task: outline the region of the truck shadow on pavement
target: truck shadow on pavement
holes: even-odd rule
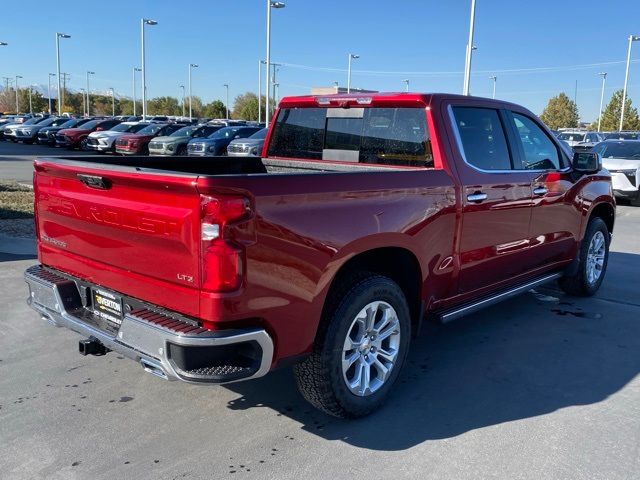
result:
[[[451,438],[476,429],[547,414],[563,408],[597,403],[620,390],[640,372],[640,321],[640,301],[630,302],[611,295],[622,282],[630,283],[633,278],[619,278],[640,269],[640,255],[612,252],[605,288],[597,297],[582,299],[566,296],[553,285],[518,297],[448,325],[427,324],[420,337],[413,341],[408,359],[395,391],[381,410],[366,418],[352,421],[335,419],[316,411],[298,395],[290,369],[280,370],[256,381],[229,385],[229,389],[240,394],[240,398],[229,403],[228,408],[236,410],[265,407],[298,421],[303,429],[330,440],[341,440],[358,447],[384,451],[404,450],[428,440]],[[617,265],[631,267],[618,270]]]

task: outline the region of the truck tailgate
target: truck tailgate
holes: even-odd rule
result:
[[[85,279],[91,282],[155,304],[178,308],[187,315],[198,315],[198,289],[200,284],[199,251],[200,198],[196,188],[197,175],[149,172],[131,167],[111,166],[63,160],[42,159],[35,162],[34,186],[36,195],[36,215],[39,255],[42,263]]]

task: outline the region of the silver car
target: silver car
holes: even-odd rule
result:
[[[201,125],[199,126],[185,126],[167,136],[162,136],[154,138],[149,144],[149,154],[152,156],[182,156],[187,155],[187,144],[193,138],[205,138],[223,127],[216,125]]]
[[[262,151],[268,129],[264,128],[247,138],[233,140],[227,147],[227,154],[230,156],[260,156]]]
[[[65,122],[68,119],[63,119],[55,117],[49,117],[42,121],[29,125],[23,125],[16,128],[14,136],[15,140],[28,144],[34,143],[37,139],[38,132],[42,129],[48,127],[56,126]]]
[[[603,167],[609,171],[612,177],[612,183],[614,194],[618,197],[629,199],[634,206],[640,206],[640,193],[639,189],[640,181],[640,140],[607,140],[593,147],[593,151],[598,153],[602,156],[603,162]]]
[[[48,117],[33,117],[28,119],[21,122],[16,121],[16,123],[9,124],[2,126],[3,133],[3,137],[13,141],[17,141],[17,130],[32,125],[36,125],[45,121]]]

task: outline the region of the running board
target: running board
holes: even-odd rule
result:
[[[552,273],[521,285],[481,299],[452,309],[439,312],[435,314],[435,318],[442,323],[446,323],[500,302],[523,293],[531,289],[559,278],[562,276],[562,273]]]

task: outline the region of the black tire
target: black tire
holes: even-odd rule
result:
[[[185,145],[181,145],[177,150],[176,155],[179,156],[187,156],[187,146]]]
[[[404,293],[396,283],[389,278],[367,272],[362,272],[344,280],[328,300],[311,355],[293,368],[299,391],[312,405],[330,415],[340,418],[355,418],[364,416],[379,408],[387,398],[401,370],[408,352],[411,333],[411,325],[409,308]],[[385,382],[374,392],[365,396],[356,395],[347,386],[342,369],[343,347],[355,319],[360,311],[370,303],[380,301],[385,302],[392,306],[396,313],[400,332],[400,336],[396,359]]]
[[[586,297],[594,295],[600,287],[605,276],[608,263],[610,239],[610,234],[606,225],[602,219],[598,217],[594,217],[589,220],[583,241],[581,243],[578,254],[578,266],[576,272],[570,275],[566,275],[559,280],[560,288],[570,295]],[[588,262],[588,254],[592,239],[598,234],[599,231],[604,237],[604,260],[600,275],[595,281],[589,281],[587,272]]]
[[[83,151],[87,151],[89,150],[87,147],[88,141],[88,137],[87,139],[86,137],[82,139],[79,144],[79,150]]]

